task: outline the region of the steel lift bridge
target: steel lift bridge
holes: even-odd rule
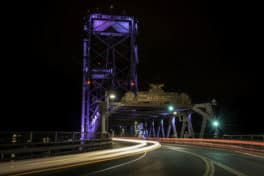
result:
[[[185,94],[178,94],[174,92],[166,93],[162,90],[163,85],[151,85],[151,89],[147,92],[138,92],[137,74],[136,67],[138,63],[138,51],[136,39],[138,31],[138,23],[133,17],[127,16],[117,16],[95,13],[97,14],[91,14],[84,19],[83,62],[83,81],[81,126],[82,138],[94,138],[99,133],[106,133],[109,129],[116,130],[121,126],[123,130],[122,134],[138,136],[139,131],[144,132],[143,136],[176,137],[182,137],[187,126],[189,137],[194,137],[194,134],[191,121],[191,114],[195,112],[199,113],[203,118],[199,137],[203,137],[204,132],[207,120],[210,120],[213,115],[212,107],[212,103],[196,104],[191,104],[190,98]],[[109,91],[117,92],[119,97],[123,97],[120,102],[109,103]],[[176,125],[177,120],[182,123],[180,136],[178,136]],[[175,111],[169,112],[167,108],[169,104],[175,106]]]

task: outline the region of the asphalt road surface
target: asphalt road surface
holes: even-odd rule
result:
[[[162,145],[162,148],[154,151],[129,157],[110,161],[70,168],[34,175],[37,176],[85,176],[89,176],[93,175],[98,176],[151,176],[172,176],[177,175],[190,176],[194,175],[201,176],[230,176],[234,175],[245,176],[264,176],[264,157],[233,151],[221,149],[205,148],[193,146],[179,145],[173,144]]]

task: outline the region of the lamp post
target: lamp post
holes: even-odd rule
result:
[[[107,111],[103,111],[102,118],[102,122],[101,127],[102,125],[101,132],[102,134],[106,134],[108,129],[108,120],[109,114],[110,104],[110,100],[114,100],[116,97],[117,96],[113,93],[109,91],[106,91],[105,94],[106,110]]]

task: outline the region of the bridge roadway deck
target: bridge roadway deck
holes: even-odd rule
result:
[[[54,176],[87,176],[91,175],[102,176],[108,175],[119,176],[127,175],[125,176],[143,176],[148,175],[155,176],[186,175],[221,176],[237,175],[242,176],[264,176],[264,157],[252,155],[246,153],[242,153],[223,149],[215,149],[202,147],[172,144],[164,144],[161,149],[146,153],[130,157],[89,165],[85,165],[78,167],[39,174],[37,175]]]

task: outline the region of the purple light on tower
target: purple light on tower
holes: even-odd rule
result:
[[[117,31],[115,32],[122,33],[129,33],[129,22],[116,22],[104,20],[94,20],[93,25],[93,30],[96,32],[102,32],[106,30],[111,27],[115,29]]]
[[[105,100],[105,90],[127,91],[130,90],[136,93],[137,89],[137,80],[136,65],[138,61],[137,47],[135,38],[137,33],[137,22],[135,22],[133,17],[123,16],[115,16],[96,13],[88,16],[84,22],[84,30],[85,36],[83,42],[83,81],[82,104],[81,130],[82,134],[82,139],[90,138],[94,136],[95,133],[99,131],[101,116],[101,110],[98,102]],[[124,84],[133,80],[133,86]],[[100,65],[96,64],[100,61]]]

